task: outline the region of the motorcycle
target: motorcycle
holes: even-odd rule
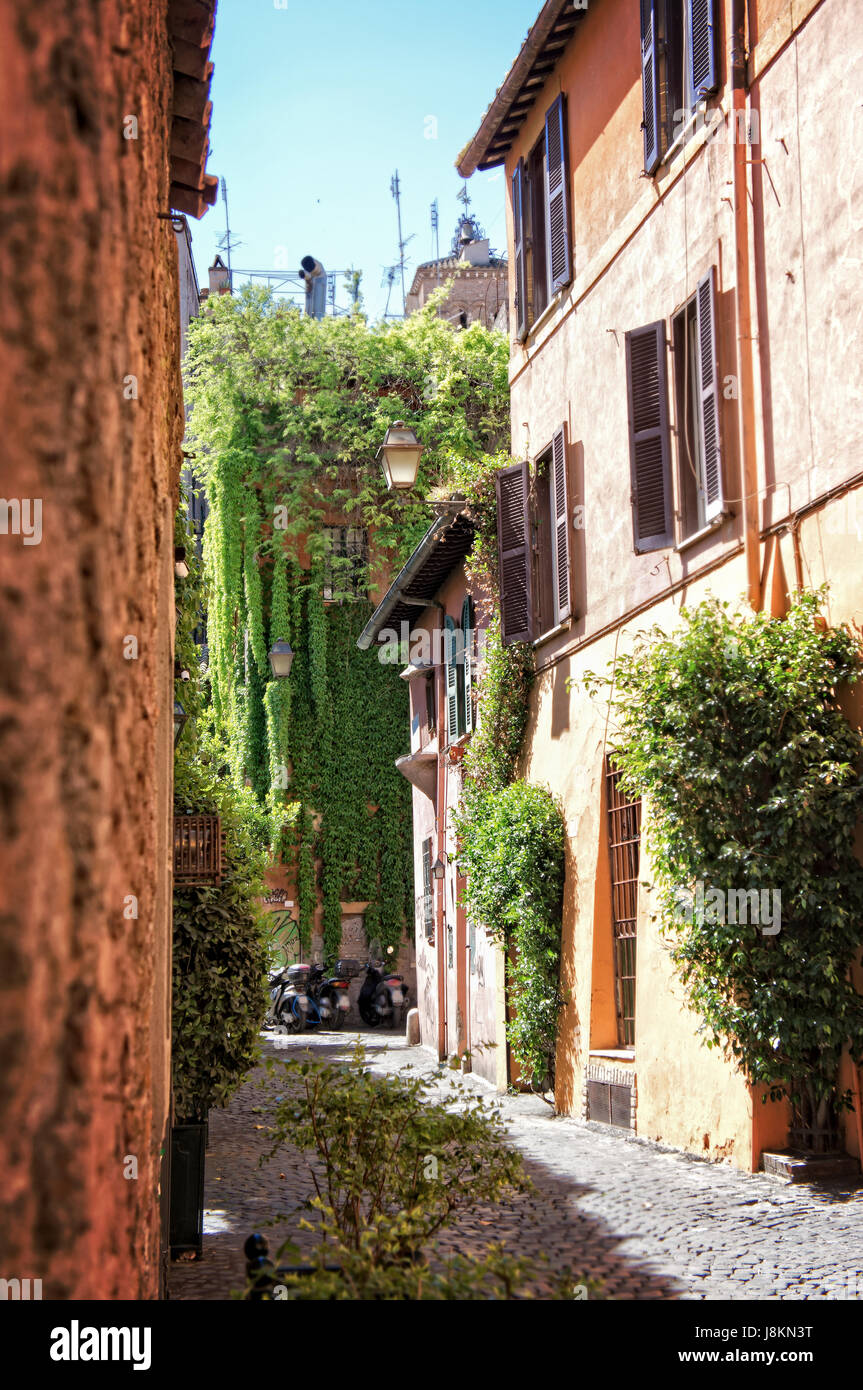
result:
[[[311,1010],[319,1018],[319,1012],[308,992],[310,968],[307,964],[295,964],[278,970],[271,974],[269,981],[271,1005],[268,1017],[275,1026],[283,1025],[291,1032],[298,1033],[303,1031]]]
[[[335,974],[328,976],[324,965],[315,962],[311,969],[309,991],[312,1001],[319,1011],[321,1022],[328,1023],[332,1029],[337,1030],[342,1027],[351,1008],[349,993],[349,980],[358,973],[359,968],[357,962],[340,960],[336,963]]]
[[[401,975],[383,970],[384,962],[370,958],[366,966],[366,976],[359,995],[358,1004],[360,1015],[364,1022],[373,1027],[387,1019],[393,1029],[406,1018],[409,991]],[[392,955],[392,946],[387,952]]]

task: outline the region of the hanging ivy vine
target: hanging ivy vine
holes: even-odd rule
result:
[[[421,505],[404,508],[388,493],[374,457],[389,424],[398,417],[415,426],[425,447],[419,493],[444,479],[451,457],[481,460],[500,447],[508,433],[507,341],[476,324],[462,333],[436,317],[436,299],[406,322],[370,326],[361,314],[315,321],[277,303],[268,293],[248,288],[237,296],[215,297],[191,327],[185,386],[193,417],[190,440],[210,503],[204,550],[212,706],[237,787],[249,786],[269,814],[272,852],[293,876],[303,947],[310,945],[317,904],[321,904],[325,954],[339,950],[343,902],[367,902],[366,934],[396,948],[413,913],[411,791],[393,765],[409,745],[407,691],[395,671],[356,649],[356,639],[371,610],[346,587],[332,604],[323,601],[324,527],[335,523],[364,528],[371,538],[369,582],[380,581],[402,562],[426,529],[433,514]],[[289,680],[272,680],[267,661],[268,642],[290,640],[296,655]]]

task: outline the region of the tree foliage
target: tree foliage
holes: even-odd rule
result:
[[[631,794],[645,794],[650,855],[673,958],[709,1046],[724,1046],[751,1080],[772,1087],[774,1096],[788,1093],[811,1125],[822,1120],[835,1100],[839,1058],[849,1041],[854,1058],[863,1057],[863,1002],[848,974],[863,939],[863,870],[855,854],[855,834],[863,800],[861,732],[849,723],[838,704],[842,685],[860,678],[861,662],[857,640],[847,629],[828,629],[818,613],[818,595],[803,593],[782,621],[763,613],[735,612],[713,598],[684,613],[681,629],[640,634],[632,653],[618,657],[613,673],[588,683],[609,687],[617,724],[617,758]],[[693,907],[697,884],[739,898],[740,890],[781,893],[781,928],[764,932],[762,922],[729,920],[740,914]]]

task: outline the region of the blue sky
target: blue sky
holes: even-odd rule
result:
[[[402,189],[403,231],[416,234],[406,249],[408,289],[415,265],[434,256],[428,206],[439,199],[441,254],[447,254],[460,209],[454,158],[473,133],[539,10],[539,0],[437,0],[330,0],[325,4],[302,0],[264,0],[219,0],[212,56],[215,66],[209,172],[227,178],[232,233],[243,244],[234,251],[235,267],[297,269],[302,255],[315,255],[329,270],[362,269],[365,307],[373,317],[382,313],[387,292],[380,287],[384,267],[397,260],[396,210],[390,191],[391,174],[398,168]],[[504,181],[501,170],[475,174],[468,184],[473,210],[498,250],[505,250]],[[202,286],[225,226],[222,198],[192,230],[196,265]],[[401,309],[400,292],[390,306]]]

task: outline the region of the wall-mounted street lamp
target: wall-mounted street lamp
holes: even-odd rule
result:
[[[287,678],[290,673],[294,656],[293,650],[288,642],[280,640],[273,645],[268,654],[269,661],[273,677],[277,679]]]
[[[186,560],[186,551],[185,547],[175,547],[174,554],[174,566],[175,576],[179,579],[186,579],[189,575],[189,569]]]
[[[375,457],[380,461],[389,491],[408,492],[416,486],[420,459],[425,447],[419,443],[415,431],[401,421],[396,421],[388,429],[384,440]],[[445,499],[401,498],[403,504],[425,505],[440,513],[464,511],[465,502],[462,498]]]
[[[177,748],[184,727],[187,721],[188,717],[186,712],[180,701],[175,699],[174,706],[174,748]]]
[[[436,880],[440,881],[444,880],[446,872],[445,864],[439,855],[432,867],[432,875]]]
[[[381,462],[388,490],[411,490],[416,484],[420,459],[425,447],[419,443],[414,430],[399,420],[388,428],[383,444],[379,448],[376,458]]]

